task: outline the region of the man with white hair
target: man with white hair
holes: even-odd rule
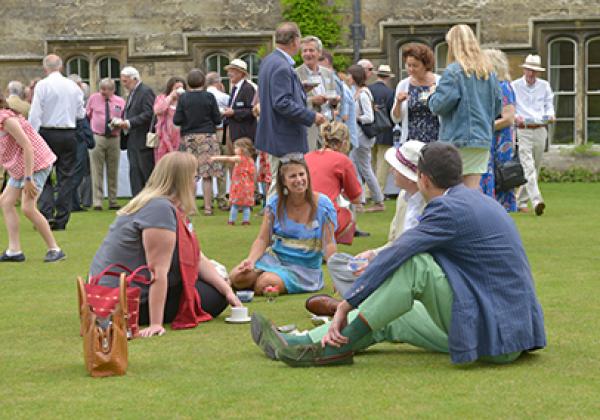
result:
[[[151,88],[142,83],[139,73],[135,68],[129,66],[122,69],[120,78],[122,84],[129,92],[126,102],[123,122],[118,126],[124,130],[120,133],[122,141],[125,145],[129,162],[129,176],[132,195],[136,195],[142,190],[154,167],[154,149],[146,147],[146,136],[150,129],[153,113],[153,107],[155,99],[155,95]]]
[[[36,84],[29,116],[29,121],[45,140],[57,158],[55,164],[57,176],[56,198],[55,189],[52,183],[52,177],[48,177],[46,183],[39,200],[40,211],[48,219],[52,230],[65,230],[70,217],[72,196],[75,186],[72,179],[75,171],[77,145],[76,130],[77,120],[85,117],[83,92],[76,83],[61,75],[62,65],[62,59],[53,53],[43,58],[43,67],[47,76]]]
[[[301,40],[301,55],[304,63],[295,69],[303,85],[307,91],[307,100],[309,109],[322,113],[328,120],[333,120],[333,110],[340,101],[341,97],[337,94],[334,71],[318,64],[323,48],[321,40],[315,36],[307,36]],[[309,150],[313,151],[320,147],[320,133],[318,124],[314,123],[308,129],[308,140]]]
[[[10,109],[22,115],[27,119],[29,114],[30,108],[30,104],[23,99],[24,95],[24,88],[23,84],[19,81],[9,81],[7,88],[7,94],[6,101]]]
[[[374,69],[374,67],[371,61],[367,59],[361,59],[356,63],[364,69],[366,74],[366,79],[364,80],[368,81],[372,77]]]

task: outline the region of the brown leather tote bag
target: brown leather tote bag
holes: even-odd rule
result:
[[[104,318],[94,313],[87,299],[86,285],[80,276],[77,280],[78,288],[81,329],[83,337],[83,347],[85,366],[92,377],[101,377],[125,374],[128,366],[127,321],[128,317],[125,274],[123,273],[120,278],[118,300],[113,311]]]

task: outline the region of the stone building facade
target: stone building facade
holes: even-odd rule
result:
[[[253,76],[257,74],[260,54],[273,49],[273,29],[282,18],[279,0],[167,0],[161,1],[65,0],[25,2],[18,0],[2,0],[0,34],[0,83],[3,87],[11,79],[26,81],[42,76],[40,59],[50,51],[62,55],[67,73],[78,73],[94,88],[102,77],[117,78],[123,65],[133,65],[139,69],[145,82],[157,90],[162,89],[167,78],[173,75],[184,75],[193,67],[220,71],[232,58],[241,57],[247,61]],[[436,52],[436,71],[442,72],[446,64],[444,34],[455,23],[469,23],[484,46],[500,48],[509,55],[513,77],[520,77],[519,65],[528,53],[540,53],[556,96],[557,122],[552,138],[554,144],[600,143],[600,0],[361,0],[361,18],[366,30],[360,55],[377,63],[389,63],[400,77],[404,73],[400,60],[402,46],[409,42],[425,42]],[[341,11],[346,26],[352,22],[352,0],[346,0]],[[345,44],[338,47],[336,53],[351,54],[349,34]]]

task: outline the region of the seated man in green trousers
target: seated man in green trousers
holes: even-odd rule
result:
[[[258,314],[254,313],[251,329],[253,339],[266,355],[294,367],[338,365],[352,363],[354,353],[382,340],[401,341],[432,350],[449,353],[453,363],[466,363],[478,360],[500,363],[513,362],[524,352],[545,347],[546,343],[542,310],[536,296],[530,267],[519,235],[513,221],[496,201],[462,185],[462,163],[457,148],[437,141],[422,148],[418,164],[418,186],[427,203],[419,224],[402,235],[392,245],[374,257],[338,306],[330,325],[299,336],[279,333],[271,322]]]

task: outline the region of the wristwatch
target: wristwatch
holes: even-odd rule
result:
[[[32,176],[25,176],[24,179],[25,182],[29,182],[27,181],[31,182],[32,180]]]

